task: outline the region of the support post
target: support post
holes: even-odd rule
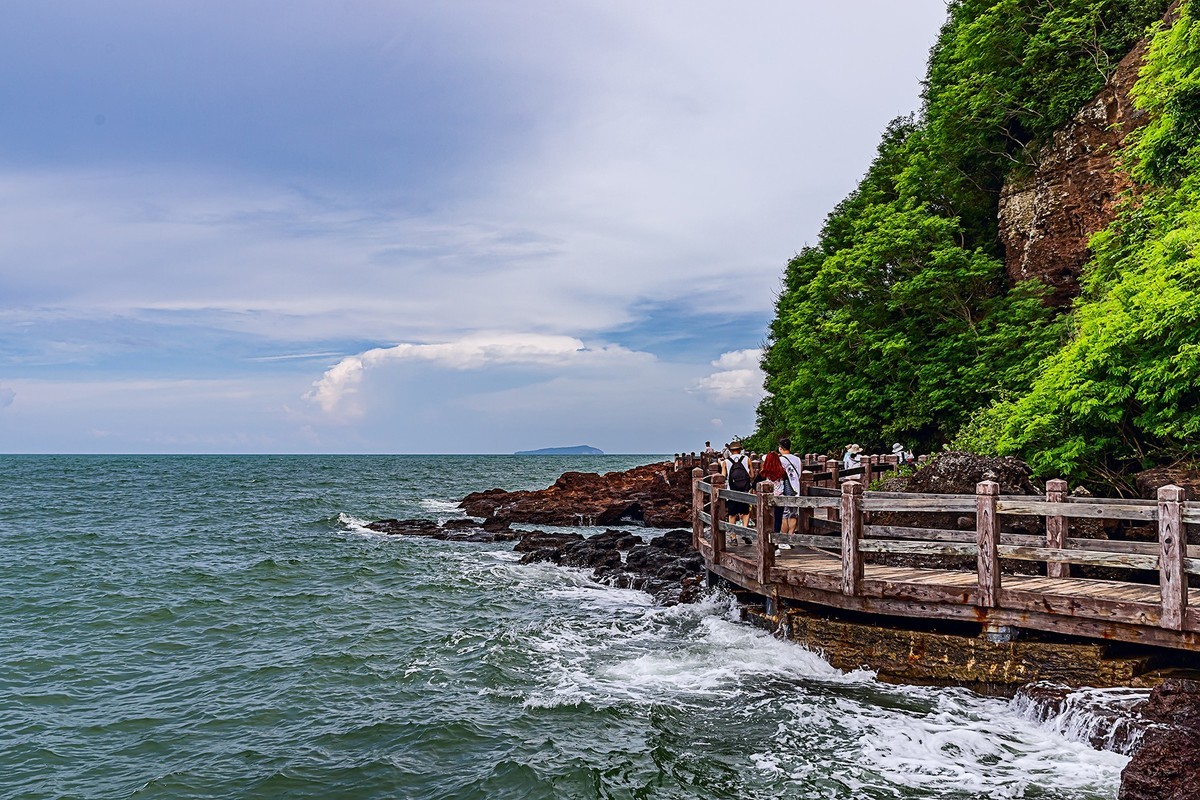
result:
[[[1161,627],[1173,630],[1183,630],[1188,604],[1188,586],[1185,566],[1186,552],[1186,532],[1182,522],[1182,504],[1185,498],[1185,490],[1179,486],[1170,485],[1159,488],[1157,493],[1160,554]]]
[[[997,607],[1001,583],[998,550],[997,498],[999,493],[999,485],[994,481],[984,481],[977,484],[977,498],[976,502],[978,555],[977,560],[978,604],[983,607]]]
[[[774,516],[772,503],[774,490],[773,484],[767,480],[758,484],[755,521],[757,532],[758,570],[758,581],[765,591],[770,581],[771,572],[775,562],[775,543],[773,539]]]
[[[711,476],[712,498],[711,504],[712,528],[712,536],[711,540],[714,564],[719,564],[722,553],[726,551],[726,533],[720,529],[720,523],[725,521],[726,513],[726,501],[720,497],[720,491],[725,488],[726,478],[723,474],[717,473]]]
[[[1068,518],[1061,515],[1048,515],[1045,520],[1046,534],[1046,544],[1047,548],[1066,549],[1068,530]],[[1065,503],[1067,499],[1068,482],[1059,478],[1046,481],[1046,501],[1053,503]],[[1070,578],[1070,565],[1063,562],[1047,561],[1047,576],[1053,578]]]
[[[809,508],[798,508],[797,521],[795,532],[799,534],[810,534],[812,530],[813,509]],[[814,473],[808,470],[803,470],[800,475],[800,484],[797,490],[798,497],[805,497],[809,496],[809,489],[813,484],[813,477]]]
[[[841,461],[836,459],[827,459],[825,463],[825,467],[831,474],[829,485],[830,488],[838,488],[841,484],[840,479]],[[827,508],[825,515],[827,520],[836,521],[840,519],[839,514],[839,510],[834,508]]]
[[[693,509],[692,521],[693,535],[693,548],[699,552],[703,535],[703,522],[700,516],[704,506],[704,494],[700,487],[704,479],[704,471],[696,466],[692,471],[692,477],[693,491],[692,495]]]
[[[861,505],[863,486],[859,481],[851,480],[843,484],[841,499],[842,569],[842,594],[849,596],[859,595],[864,572],[862,558],[858,545],[862,535],[862,516]]]

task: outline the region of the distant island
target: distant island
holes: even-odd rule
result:
[[[578,446],[544,448],[535,450],[523,451],[518,451],[513,455],[604,455],[602,450],[586,445],[576,445]]]

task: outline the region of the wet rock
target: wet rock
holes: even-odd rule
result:
[[[1159,723],[1160,727],[1148,731],[1123,773],[1119,800],[1193,800],[1200,797],[1200,681],[1168,680],[1152,691],[1149,699],[1139,709],[1148,720]]]
[[[526,534],[514,548],[523,554],[522,563],[547,562],[576,567],[593,568],[594,579],[616,587],[641,590],[653,594],[658,601],[668,605],[683,602],[694,602],[701,595],[704,570],[703,558],[691,546],[691,531],[670,531],[662,536],[646,540],[626,532],[611,530],[588,539],[577,534],[549,534],[538,531]]]
[[[686,470],[676,471],[671,463],[659,463],[607,474],[568,472],[559,477],[552,486],[542,490],[508,492],[497,488],[469,494],[460,503],[468,515],[519,523],[556,526],[638,524],[654,528],[682,527],[689,524],[691,509],[691,473]]]
[[[1075,688],[1059,683],[1041,681],[1022,686],[1014,697],[1013,708],[1019,713],[1057,731],[1074,740],[1085,741],[1093,748],[1126,754],[1134,752],[1147,730],[1156,726],[1138,710],[1148,694],[1146,690],[1119,687],[1104,689],[1091,687]]]
[[[388,519],[373,522],[364,526],[373,531],[389,535],[415,536],[447,541],[455,541],[481,543],[514,541],[520,535],[506,524],[499,526],[494,525],[489,529],[472,520],[459,519],[449,520],[441,525],[430,519]]]

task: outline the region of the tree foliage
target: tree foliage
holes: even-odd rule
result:
[[[1166,0],[959,0],[950,4],[948,20],[931,54],[921,115],[894,121],[885,132],[876,157],[857,189],[828,216],[816,245],[804,249],[788,263],[763,359],[769,395],[760,406],[755,448],[763,448],[776,436],[790,432],[800,449],[832,450],[851,440],[882,445],[898,438],[923,449],[939,447],[965,426],[975,432],[984,410],[998,414],[1029,394],[1035,378],[1077,340],[1067,336],[1074,326],[1041,302],[1047,288],[1039,283],[1008,285],[996,229],[999,190],[1007,176],[1030,167],[1039,146],[1097,92],[1116,63],[1164,12]],[[1164,154],[1164,168],[1187,171],[1173,150]],[[986,446],[1001,447],[994,436]]]
[[[1138,104],[1152,115],[1150,123],[1133,136],[1126,150],[1132,173],[1144,186],[1111,227],[1092,239],[1095,257],[1084,276],[1084,291],[1073,312],[1073,336],[1039,371],[1027,394],[998,403],[979,414],[967,434],[976,447],[1026,456],[1039,472],[1100,479],[1119,486],[1129,471],[1200,455],[1200,101],[1200,24],[1189,6],[1184,6],[1180,20],[1155,36],[1135,94]]]

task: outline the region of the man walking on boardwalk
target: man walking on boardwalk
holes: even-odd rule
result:
[[[800,487],[800,477],[803,470],[803,462],[796,456],[791,454],[791,445],[790,438],[784,437],[778,441],[778,448],[782,465],[786,476],[783,482],[783,496],[798,496]],[[781,527],[781,533],[791,534],[795,533],[800,510],[795,507],[785,507]]]
[[[721,468],[727,479],[728,488],[735,491],[749,493],[753,491],[753,466],[749,459],[742,451],[741,442],[735,441],[729,444],[730,453],[729,457],[721,462]],[[729,520],[744,527],[749,527],[750,521],[750,508],[748,503],[730,499],[727,504],[727,511]]]

